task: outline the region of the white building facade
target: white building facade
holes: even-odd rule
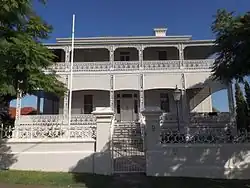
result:
[[[70,76],[70,67],[71,39],[64,38],[57,40],[56,44],[47,46],[54,51],[58,58],[54,68],[62,81],[68,86],[72,78],[72,91],[73,89],[71,109],[69,109],[69,96],[68,93],[60,100],[48,94],[45,97],[42,112],[38,118],[46,119],[50,115],[62,117],[65,124],[68,119],[69,110],[71,110],[72,115],[92,114],[96,107],[110,107],[115,112],[117,121],[138,121],[140,112],[147,106],[158,106],[163,112],[175,116],[178,112],[181,119],[185,120],[190,112],[212,112],[212,102],[211,95],[216,91],[227,88],[229,93],[229,97],[230,111],[233,111],[231,87],[214,81],[210,78],[212,65],[215,60],[211,58],[214,42],[211,40],[192,40],[190,36],[167,36],[167,29],[161,28],[159,29],[154,29],[155,36],[137,37],[115,37],[81,38],[75,39],[73,77]],[[181,98],[177,105],[173,97],[173,92],[176,87],[181,90]],[[22,122],[22,118],[26,120],[29,117],[20,117],[17,112],[17,121]],[[41,102],[38,101],[38,109],[40,109]],[[17,110],[21,107],[17,103]]]
[[[234,114],[234,107],[232,89],[231,85],[215,81],[211,77],[211,72],[214,60],[213,55],[214,40],[192,40],[191,36],[167,36],[167,29],[159,28],[154,30],[154,36],[126,37],[104,37],[76,38],[75,43],[72,76],[70,67],[71,53],[71,38],[59,38],[55,44],[46,45],[57,57],[53,68],[56,72],[59,78],[70,90],[72,81],[72,102],[70,106],[69,91],[61,99],[51,94],[39,92],[37,104],[38,113],[33,115],[20,115],[22,101],[20,92],[17,97],[15,126],[8,129],[2,128],[2,138],[8,138],[7,144],[13,151],[4,151],[13,159],[8,166],[13,169],[30,170],[86,172],[90,173],[105,174],[143,172],[150,176],[181,176],[227,178],[248,178],[249,167],[244,165],[244,174],[240,175],[241,168],[240,164],[250,163],[243,155],[250,154],[250,148],[249,143],[243,146],[238,139],[233,122]],[[228,96],[229,112],[213,112],[211,94],[227,88]],[[238,161],[235,158],[235,153],[240,153],[241,147],[244,151]],[[212,170],[215,175],[211,174]]]

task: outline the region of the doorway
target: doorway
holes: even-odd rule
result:
[[[119,121],[134,121],[138,120],[138,94],[135,92],[118,92],[116,96],[116,115],[117,113],[116,119]]]

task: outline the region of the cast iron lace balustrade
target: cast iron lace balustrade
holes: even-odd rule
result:
[[[184,60],[184,68],[187,69],[211,69],[213,67],[214,59],[202,59],[200,60]]]
[[[230,129],[223,127],[184,127],[179,131],[175,128],[166,128],[162,129],[160,137],[160,140],[162,144],[220,144],[233,143],[237,144],[238,143],[249,143],[250,141],[250,136],[249,132],[245,131],[237,131],[239,132],[235,134],[234,135]]]
[[[73,71],[76,72],[107,72],[112,70],[113,71],[135,71],[139,70],[139,61],[114,61],[114,68],[113,66],[111,62],[112,61],[105,61],[101,62],[74,62],[73,67]],[[181,61],[179,60],[144,60],[142,64],[143,64],[142,70],[148,71],[153,70],[177,70],[181,68]],[[184,60],[183,63],[183,68],[188,70],[201,69],[211,69],[213,65],[214,61],[214,59],[203,59],[199,60]],[[56,71],[57,72],[69,72],[70,70],[70,63],[58,62],[52,66],[52,69]]]
[[[179,69],[180,67],[180,60],[157,60],[153,61],[143,61],[143,66],[144,70],[166,70],[170,69],[168,70]]]
[[[114,61],[114,71],[134,71],[139,70],[139,61]]]
[[[105,62],[74,62],[73,66],[73,70],[76,72],[89,71],[89,72],[96,71],[96,72],[101,71],[109,71],[111,67],[111,62],[107,61]]]
[[[70,125],[67,124],[63,124],[63,115],[35,115],[21,116],[20,123],[16,127],[11,129],[11,134],[7,134],[12,138],[21,139],[37,139],[50,138],[81,139],[96,139],[96,117],[91,114],[72,114],[71,123]]]
[[[62,62],[56,62],[58,63],[54,63],[52,67],[53,70],[57,72],[67,72],[65,71],[69,70],[70,66],[70,64]]]

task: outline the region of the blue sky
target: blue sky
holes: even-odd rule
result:
[[[226,8],[227,10],[234,11],[241,13],[248,11],[250,6],[250,0],[163,0],[128,0],[124,1],[120,0],[48,0],[48,4],[44,7],[36,2],[35,1],[34,6],[37,11],[49,24],[53,25],[54,29],[50,39],[45,42],[55,42],[55,38],[71,36],[71,31],[72,13],[76,14],[76,37],[103,36],[153,35],[153,28],[158,27],[168,27],[168,35],[192,35],[194,39],[212,39],[213,37],[210,27],[213,19],[213,16],[218,8]],[[213,95],[213,105],[224,112],[228,109],[226,93],[224,90]],[[21,104],[24,106],[35,106],[35,97],[26,97]]]

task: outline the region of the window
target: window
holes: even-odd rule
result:
[[[165,112],[169,112],[169,100],[168,93],[161,93],[160,96],[160,106],[162,111]]]
[[[84,95],[84,114],[91,114],[93,110],[93,95]]]
[[[167,60],[167,52],[165,51],[158,51],[158,60]]]
[[[130,53],[128,52],[120,52],[120,61],[130,61]]]

